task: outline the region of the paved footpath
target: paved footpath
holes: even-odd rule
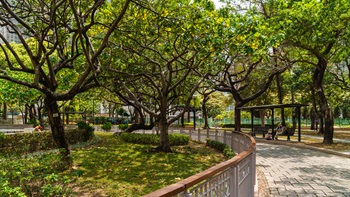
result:
[[[257,167],[264,172],[266,178],[270,189],[270,194],[272,197],[277,196],[320,197],[318,196],[346,197],[350,197],[350,158],[344,157],[322,152],[317,150],[313,150],[281,145],[258,142],[257,145]]]

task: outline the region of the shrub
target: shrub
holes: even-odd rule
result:
[[[222,128],[235,128],[235,124],[224,124],[223,123]],[[241,126],[242,126],[242,125],[241,124]]]
[[[188,122],[183,124],[185,125],[183,126],[194,126],[194,123],[192,122]]]
[[[5,141],[6,136],[3,132],[0,132],[0,142],[1,144],[4,139]]]
[[[34,119],[29,119],[27,122],[27,124],[33,124],[34,127],[38,126],[40,123],[38,120]]]
[[[128,124],[119,124],[118,127],[118,129],[123,130],[127,129],[129,126]]]
[[[146,134],[128,133],[121,133],[120,137],[121,137],[122,140],[129,143],[142,144],[146,144],[155,145],[159,144],[159,136],[152,134]]]
[[[85,131],[83,135],[85,137],[84,141],[86,141],[92,139],[94,135],[94,128],[85,122],[83,121],[81,121],[77,123],[78,129],[81,130]]]
[[[105,122],[101,127],[104,131],[108,131],[107,132],[111,130],[112,126],[113,126],[111,122]]]
[[[223,153],[223,155],[227,158],[231,158],[235,156],[235,154],[228,145],[218,141],[207,139],[207,146],[211,147]]]
[[[187,145],[189,143],[190,139],[190,137],[186,135],[182,134],[170,134],[169,137],[170,145],[175,145],[173,146],[180,145]]]
[[[127,133],[121,133],[121,135],[120,136],[123,141],[130,143],[141,144],[158,145],[159,143],[159,135],[151,134],[147,134]],[[169,137],[170,145],[176,146],[177,145],[186,145],[188,144],[190,139],[189,136],[182,134],[169,134]]]

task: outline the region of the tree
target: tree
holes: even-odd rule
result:
[[[210,128],[209,127],[208,120],[208,115],[207,102],[209,101],[210,97],[211,94],[215,92],[215,90],[210,86],[203,86],[199,88],[197,92],[202,96],[201,102],[201,106],[203,118],[204,120],[204,124],[203,128],[206,129]]]
[[[43,94],[49,121],[51,127],[54,140],[61,152],[63,159],[64,167],[70,166],[72,162],[69,156],[70,150],[64,135],[64,128],[59,113],[58,101],[71,100],[77,94],[88,90],[99,85],[97,77],[100,73],[104,62],[100,61],[100,57],[103,53],[108,45],[109,38],[120,23],[131,1],[127,0],[124,3],[112,1],[106,2],[102,0],[92,1],[74,1],[70,0],[54,1],[44,1],[40,0],[28,1],[14,1],[0,0],[0,24],[19,37],[21,47],[24,50],[19,51],[15,50],[16,44],[11,43],[1,34],[0,37],[3,43],[0,47],[3,54],[2,59],[0,78],[37,90]],[[112,10],[114,14],[107,19],[103,18],[106,12],[110,13]],[[23,73],[28,76],[25,78],[18,78],[18,73]],[[116,8],[120,7],[121,9],[112,9],[112,6]]]
[[[263,17],[258,16],[253,12],[249,12],[241,14],[230,8],[232,10],[229,15],[233,25],[226,32],[229,36],[224,38],[230,38],[224,42],[228,44],[222,52],[222,56],[221,63],[226,66],[219,75],[212,79],[216,81],[215,88],[216,90],[230,93],[235,101],[235,129],[240,132],[240,124],[241,120],[239,107],[241,107],[262,95],[267,89],[273,80],[273,77],[283,72],[292,65],[285,62],[277,65],[273,63],[271,51],[272,47],[277,47],[283,36],[279,34],[271,34],[271,31]]]
[[[122,39],[123,43],[115,46],[115,53],[111,58],[114,63],[110,70],[114,73],[110,77],[109,87],[116,93],[124,96],[126,100],[141,109],[155,118],[160,130],[160,142],[156,150],[167,152],[171,151],[168,136],[168,126],[177,120],[186,112],[190,105],[193,95],[201,84],[207,77],[210,72],[214,73],[216,69],[212,61],[216,48],[223,46],[220,37],[216,32],[221,25],[215,25],[217,19],[224,23],[224,18],[218,18],[212,2],[208,1],[183,1],[181,2],[168,0],[160,2],[150,2],[146,10],[132,9],[127,19],[129,23],[125,23],[121,29],[121,33],[116,39]],[[133,27],[137,27],[138,31],[129,31]],[[115,61],[114,57],[123,57]]]
[[[335,57],[342,57],[337,54],[343,53],[344,41],[348,39],[349,31],[349,18],[350,16],[348,12],[349,2],[345,0],[325,1],[319,1],[315,0],[309,1],[293,1],[274,0],[270,1],[256,1],[267,16],[267,20],[275,31],[284,35],[285,39],[280,47],[283,48],[284,54],[291,60],[310,64],[314,66],[314,70],[312,76],[312,88],[314,89],[320,109],[319,115],[324,121],[324,135],[323,143],[328,144],[333,143],[334,122],[332,113],[332,109],[328,101],[323,84],[327,68],[333,65],[330,63],[333,62]]]

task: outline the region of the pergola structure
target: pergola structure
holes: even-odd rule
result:
[[[85,112],[77,111],[78,112],[68,111],[64,111],[59,113],[62,115],[62,121],[63,123],[66,122],[66,125],[70,124],[69,123],[69,115],[74,114],[78,114],[82,115],[82,118],[85,119],[86,115],[85,116]],[[66,120],[65,121],[65,116],[66,116]]]
[[[254,118],[254,110],[259,109],[269,109],[271,110],[272,122],[272,129],[274,129],[274,109],[277,108],[296,108],[298,121],[298,140],[300,143],[301,139],[301,111],[301,107],[306,106],[308,106],[305,104],[277,104],[273,105],[268,105],[254,106],[240,107],[236,109],[245,110],[250,110],[251,114],[251,120],[252,130],[253,132]]]

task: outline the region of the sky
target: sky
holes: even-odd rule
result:
[[[216,7],[216,8],[220,8],[218,7],[225,5],[219,1],[221,0],[212,0],[214,3]]]

